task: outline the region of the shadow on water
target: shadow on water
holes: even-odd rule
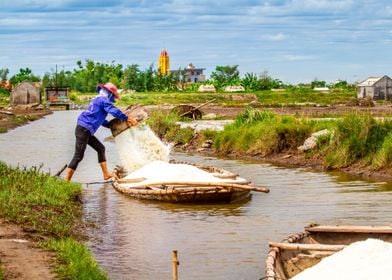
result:
[[[200,213],[205,213],[210,216],[237,216],[246,215],[246,206],[250,204],[251,196],[243,200],[235,203],[214,203],[216,204],[208,203],[199,204],[193,203],[169,203],[165,202],[153,201],[139,200],[138,202],[143,204],[147,204],[160,210],[173,213],[182,213],[187,215],[194,216],[200,215]],[[128,199],[133,199],[132,197]]]

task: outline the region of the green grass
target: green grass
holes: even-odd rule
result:
[[[249,155],[266,155],[274,153],[279,153],[288,150],[296,149],[308,136],[313,131],[311,124],[305,120],[293,117],[276,115],[270,111],[260,111],[252,109],[247,109],[244,113],[238,116],[233,124],[226,126],[224,130],[216,134],[214,141],[214,147],[219,153],[226,154],[232,152]]]
[[[117,101],[116,105],[120,106],[135,105],[135,104],[144,105],[175,104],[204,103],[210,100],[215,99],[214,103],[229,106],[247,106],[251,100],[241,99],[247,95],[255,95],[258,99],[257,105],[266,106],[311,106],[318,104],[323,106],[341,104],[346,104],[352,98],[356,97],[356,90],[350,90],[333,91],[329,93],[316,92],[310,89],[292,88],[282,92],[278,92],[267,90],[265,91],[241,93],[227,93],[223,92],[211,93],[187,92],[156,92],[130,93],[122,94],[121,100]],[[72,98],[75,102],[84,103],[88,103],[87,97],[95,97],[96,93],[90,93],[84,94],[72,92]],[[233,98],[233,96],[239,96],[240,98]]]
[[[317,139],[317,144],[316,148],[304,154],[305,158],[313,157],[324,160],[324,166],[329,169],[336,169],[356,164],[373,169],[392,168],[392,119],[377,120],[369,114],[352,113],[338,119],[310,119],[297,116],[288,116],[280,115],[268,110],[261,111],[253,108],[246,108],[243,113],[239,114],[232,124],[226,126],[224,130],[219,132],[206,130],[199,133],[197,141],[199,145],[208,139],[213,140],[213,146],[217,153],[224,155],[235,153],[240,155],[255,156],[259,155],[263,156],[287,152],[294,153],[298,152],[297,148],[313,133],[321,130],[328,129],[329,133]],[[180,144],[188,143],[195,138],[191,129],[179,129],[174,123],[180,119],[171,113],[159,111],[154,113],[149,121],[154,131],[158,133],[161,138]]]
[[[12,168],[0,162],[0,216],[8,222],[18,224],[24,228],[43,236],[50,241],[45,246],[55,251],[58,259],[56,271],[58,271],[61,279],[106,279],[106,274],[100,271],[93,259],[89,251],[83,244],[78,242],[84,235],[79,228],[83,228],[82,217],[81,186],[77,184],[64,181],[58,178],[50,176],[41,172],[40,168],[35,167],[31,168]],[[90,274],[94,278],[87,278]]]
[[[8,129],[3,127],[0,127],[0,133],[4,133],[8,132]]]
[[[350,90],[334,91],[327,93],[319,92],[308,89],[293,88],[281,92],[267,91],[255,92],[258,98],[260,103],[265,106],[294,106],[305,105],[312,106],[316,104],[323,106],[340,104],[344,104],[357,95],[356,90]]]
[[[91,253],[87,248],[76,241],[72,238],[66,238],[59,240],[53,240],[44,244],[44,246],[51,250],[56,251],[58,260],[60,264],[55,270],[62,279],[88,280],[92,279],[97,280],[103,280],[108,279],[108,276],[100,270],[95,260],[91,257]]]

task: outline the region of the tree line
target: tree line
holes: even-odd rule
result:
[[[218,91],[222,90],[227,86],[243,86],[246,91],[257,91],[288,87],[281,80],[273,78],[265,70],[261,74],[251,73],[247,73],[241,78],[237,65],[216,66],[209,80],[192,84],[186,82],[186,69],[181,69],[174,71],[168,75],[160,75],[158,71],[154,69],[153,64],[144,70],[140,69],[139,65],[135,64],[129,65],[125,67],[121,64],[117,64],[113,61],[110,63],[102,63],[87,59],[85,62],[77,61],[76,66],[73,70],[52,70],[44,74],[42,78],[34,74],[30,68],[21,68],[19,72],[8,79],[9,72],[8,68],[0,69],[0,88],[4,93],[10,90],[9,82],[13,87],[23,81],[38,82],[42,82],[43,87],[66,87],[72,90],[84,93],[90,92],[94,92],[98,83],[112,82],[120,88],[124,90],[133,90],[138,92],[191,91],[196,91],[201,84],[213,84]],[[325,81],[319,81],[316,79],[311,86],[326,86]],[[344,80],[341,86],[349,86]]]

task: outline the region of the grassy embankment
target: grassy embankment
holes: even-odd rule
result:
[[[191,93],[187,92],[154,92],[123,94],[121,99],[115,103],[119,106],[133,105],[137,104],[142,105],[175,104],[203,103],[213,99],[215,104],[231,106],[243,106],[248,104],[252,94],[258,98],[254,105],[279,107],[284,106],[313,106],[317,104],[323,106],[348,103],[351,99],[356,97],[356,90],[346,90],[334,91],[329,93],[317,92],[310,89],[302,88],[293,88],[282,91],[273,91],[269,90],[256,92],[240,93],[203,93],[195,92]],[[74,102],[81,103],[87,103],[97,94],[93,93],[83,94],[76,92],[72,92],[71,97]]]
[[[5,164],[0,162],[0,216],[8,222],[18,224],[26,228],[31,232],[35,232],[38,243],[42,247],[56,252],[57,260],[55,270],[60,279],[107,279],[106,274],[100,270],[88,249],[81,243],[82,235],[80,229],[82,225],[81,187],[77,184],[65,182],[59,179],[40,172],[39,168],[24,169],[18,168],[11,168]]]
[[[278,115],[270,111],[262,111],[255,109],[249,108],[236,118],[234,123],[226,126],[224,130],[220,132],[205,130],[196,141],[200,144],[207,139],[212,139],[215,151],[219,154],[226,155],[234,153],[238,155],[264,157],[272,154],[287,153],[298,153],[297,149],[312,133],[328,128],[328,134],[318,138],[317,147],[309,152],[304,153],[304,158],[322,158],[324,166],[329,169],[337,169],[353,165],[374,169],[392,168],[392,119],[377,120],[368,114],[351,113],[339,119],[331,120],[315,120],[299,117]],[[156,112],[150,116],[149,124],[159,135],[169,141],[181,144],[189,143],[193,138],[191,129],[180,129],[174,125],[178,119],[175,115]]]

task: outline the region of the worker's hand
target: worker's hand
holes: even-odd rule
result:
[[[128,116],[128,120],[127,120],[129,125],[132,126],[134,126],[138,125],[138,122],[134,119],[132,117]]]

